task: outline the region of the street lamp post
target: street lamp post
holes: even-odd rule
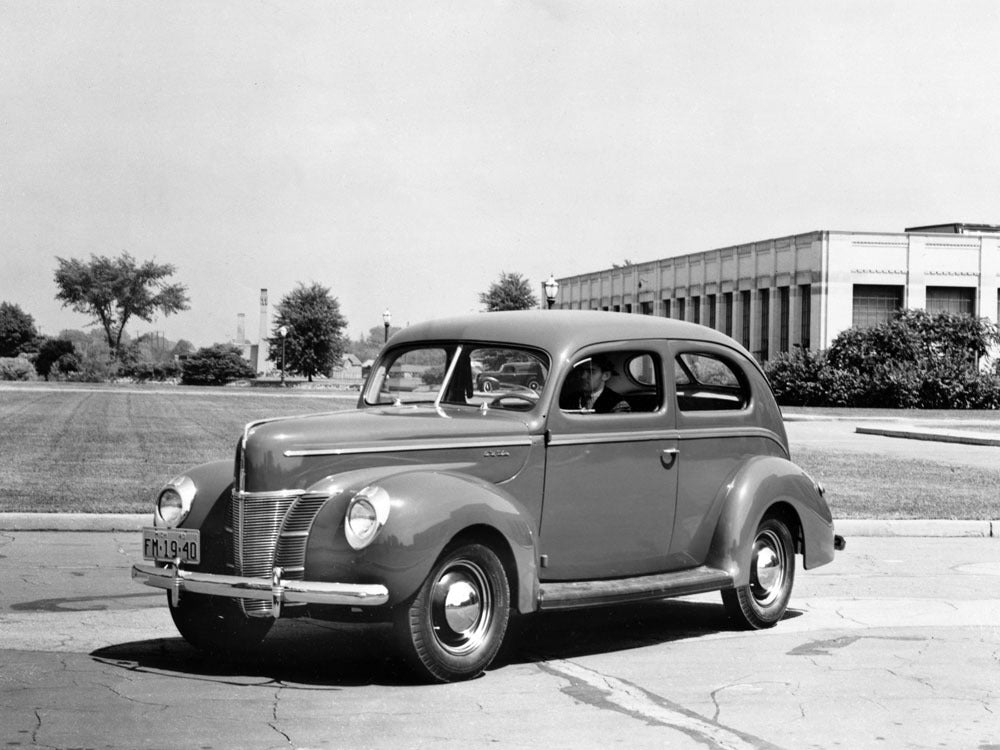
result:
[[[551,309],[557,297],[559,287],[559,283],[551,273],[550,277],[543,283],[543,287],[547,302],[547,309]]]
[[[289,327],[282,325],[284,326],[279,327],[278,332],[281,337],[282,344],[281,353],[281,378],[280,382],[283,387],[285,386],[285,348],[286,338],[289,332]]]
[[[388,339],[390,325],[391,323],[391,314],[387,307],[382,315],[384,327],[384,343],[386,343]]]

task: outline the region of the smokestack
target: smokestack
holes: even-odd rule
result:
[[[259,338],[257,364],[256,368],[259,373],[265,371],[265,365],[268,354],[268,298],[267,289],[263,288],[260,291],[260,313]]]
[[[245,313],[239,313],[237,317],[237,322],[236,343],[241,344],[245,342]]]

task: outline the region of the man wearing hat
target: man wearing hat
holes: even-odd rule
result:
[[[630,411],[630,407],[623,397],[608,386],[607,381],[615,374],[613,366],[608,358],[599,355],[576,364],[572,381],[575,387],[564,393],[560,403],[562,409],[601,413],[624,412]]]

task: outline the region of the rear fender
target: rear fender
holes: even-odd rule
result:
[[[788,460],[772,456],[760,456],[749,459],[721,490],[723,509],[711,543],[707,560],[707,565],[729,572],[737,586],[749,584],[749,549],[761,520],[771,514],[783,517],[795,541],[797,550],[803,554],[803,567],[809,569],[831,562],[834,556],[834,538],[832,514],[817,485],[804,471]]]
[[[512,600],[523,613],[535,610],[537,598],[537,574],[535,560],[536,529],[528,513],[516,499],[496,485],[454,471],[401,468],[386,471],[384,467],[331,476],[308,490],[330,496],[313,522],[306,550],[306,578],[312,580],[342,580],[361,583],[384,583],[389,589],[391,607],[414,595],[447,545],[458,537],[487,542],[506,564],[512,587]],[[350,548],[344,533],[344,518],[348,502],[358,491],[375,483],[391,496],[390,515],[372,544],[360,551]]]

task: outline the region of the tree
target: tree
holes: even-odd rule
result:
[[[383,347],[387,336],[384,325],[370,327],[367,335],[355,340],[350,341],[345,344],[345,353],[350,353],[354,355],[362,362],[374,359]],[[403,329],[395,326],[389,326],[388,337]]]
[[[130,254],[124,253],[118,258],[91,255],[89,262],[76,259],[57,258],[58,266],[55,275],[55,281],[60,290],[55,297],[73,310],[94,316],[103,328],[113,358],[117,359],[125,326],[134,317],[150,323],[157,310],[166,316],[189,308],[185,287],[178,283],[170,284],[163,280],[175,273],[175,266],[147,261],[140,265]]]
[[[49,338],[42,343],[34,364],[36,372],[48,381],[53,370],[64,375],[78,371],[80,367],[80,360],[72,341],[62,338],[55,339]]]
[[[538,300],[535,295],[528,280],[518,273],[501,272],[499,279],[491,285],[488,291],[479,295],[480,301],[486,308],[487,312],[510,310],[524,310],[538,307]]]
[[[285,370],[304,374],[310,382],[316,374],[328,375],[334,366],[340,364],[346,343],[342,333],[347,323],[340,312],[339,301],[330,295],[330,289],[314,281],[308,287],[301,283],[279,303],[269,344],[269,355],[272,361],[281,364],[283,342]],[[279,332],[283,325],[288,331],[284,339]]]
[[[237,347],[227,344],[216,344],[210,347],[203,347],[185,360],[182,367],[181,382],[186,385],[222,385],[237,380],[253,378],[257,375],[250,363],[245,360]]]
[[[23,351],[34,351],[34,343],[38,335],[32,316],[24,312],[19,305],[3,302],[0,306],[0,357],[15,357]]]

